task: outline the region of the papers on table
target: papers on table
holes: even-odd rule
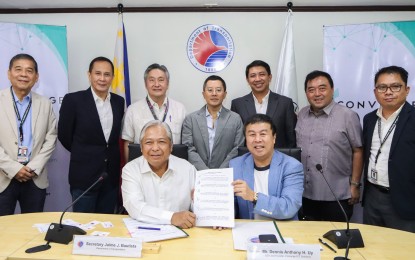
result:
[[[292,240],[288,241],[284,240],[280,233],[277,225],[275,221],[266,221],[264,222],[237,222],[235,226],[232,230],[233,239],[234,245],[234,250],[247,250],[247,246],[248,242],[259,243],[259,235],[266,234],[274,234],[280,244],[281,243],[292,242]]]
[[[102,222],[95,220],[88,222],[90,223],[82,224],[71,219],[63,219],[62,224],[79,227],[80,228],[86,231],[94,229],[96,225],[101,224],[103,228],[111,228],[114,226],[113,225],[110,221]],[[48,230],[51,223],[37,223],[39,224],[35,224],[32,226],[38,229],[40,233],[46,233]]]
[[[176,238],[186,237],[189,235],[179,228],[173,225],[164,225],[150,224],[138,221],[131,218],[123,218],[124,223],[126,226],[132,238],[140,238],[144,242],[151,242],[171,239]]]
[[[230,227],[234,227],[235,224],[234,219],[234,196],[232,183],[233,179],[233,168],[227,168],[225,169],[210,169],[197,172],[194,196],[194,204],[193,209],[196,216],[196,226],[207,226]]]

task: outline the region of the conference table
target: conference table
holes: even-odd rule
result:
[[[76,255],[72,255],[72,242],[68,245],[51,243],[51,250],[30,254],[25,253],[25,249],[46,243],[44,239],[46,233],[41,233],[32,225],[40,223],[58,222],[61,214],[57,212],[21,214],[0,217],[0,259],[110,259],[121,259],[116,257],[111,257]],[[246,259],[246,252],[234,250],[233,245],[232,230],[228,229],[220,231],[209,228],[202,228],[197,227],[186,230],[190,237],[156,242],[161,245],[159,253],[143,253],[141,258],[150,259],[224,259],[228,260],[235,259]],[[364,248],[350,249],[349,258],[353,260],[358,259],[415,259],[415,234],[407,232],[391,229],[352,223],[351,228],[359,228],[365,244]],[[333,222],[287,221],[277,221],[278,226],[283,236],[293,238],[296,244],[319,244],[318,239],[330,229],[345,229],[345,223]],[[91,214],[67,212],[63,219],[70,219],[83,224],[96,220],[102,222],[109,221],[115,226],[111,228],[104,228],[98,224],[95,229],[88,231],[88,235],[94,231],[110,232],[109,237],[129,237],[129,233],[122,220],[127,215]],[[337,250],[337,254],[323,246],[321,253],[321,259],[332,259],[336,256],[344,256],[346,250],[337,248],[329,241],[324,239]]]

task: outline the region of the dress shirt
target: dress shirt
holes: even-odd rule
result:
[[[20,122],[17,117],[17,114],[16,116],[16,120],[18,136],[18,142],[19,146],[23,146],[28,148],[27,153],[28,160],[30,160],[32,149],[33,142],[32,135],[32,107],[31,107],[27,115],[25,122],[24,122],[22,127],[23,133],[23,142],[20,141],[20,131],[19,133]],[[24,97],[23,97],[22,101],[20,101],[13,89],[14,100],[20,117],[20,119],[22,119],[32,97],[31,98],[31,93],[30,93]]]
[[[262,99],[262,103],[261,104],[253,93],[252,93],[255,105],[256,112],[260,114],[266,114],[267,110],[269,97],[270,91],[268,91],[267,95]]]
[[[127,164],[122,171],[122,190],[123,204],[130,216],[139,221],[158,224],[171,224],[171,220],[173,213],[183,211],[190,210],[191,206],[191,191],[194,187],[196,169],[187,161],[174,156],[170,154],[168,168],[161,178],[155,173],[151,169],[148,163],[143,156],[135,159]]]
[[[352,162],[353,156],[353,148],[362,147],[362,130],[357,113],[333,101],[330,104],[318,113],[314,113],[308,105],[299,112],[296,128],[297,146],[302,148],[301,159],[304,166],[304,190],[303,197],[313,200],[324,201],[334,201],[332,193],[322,177],[320,172],[316,169],[316,164],[321,164],[325,176],[339,200],[349,199],[351,197],[350,188],[350,180],[353,168]]]
[[[378,158],[377,164],[375,164],[375,158],[378,151],[380,147],[381,141],[379,138],[378,126],[378,122],[376,122],[372,138],[372,142],[370,152],[368,172],[368,181],[372,183],[386,187],[389,187],[388,168],[389,157],[391,145],[394,134],[396,128],[396,124],[389,136],[386,140],[382,147],[381,152]],[[381,121],[381,136],[382,142],[394,121],[398,116],[402,109],[403,104],[399,109],[392,114],[388,119],[385,119],[382,114],[382,107],[379,108],[376,113]],[[371,171],[372,169],[376,169],[377,173],[377,176],[372,176]]]
[[[139,138],[142,129],[146,123],[154,119],[150,109],[145,98],[138,101],[129,106],[125,115],[122,132],[122,136],[121,138],[130,142],[138,143],[140,142]],[[173,144],[181,144],[181,132],[182,124],[184,120],[186,113],[184,105],[170,98],[169,99],[169,106],[165,121],[171,129],[173,136]],[[158,106],[156,107],[153,105],[156,109],[155,108],[156,115],[158,109],[159,119],[162,120],[164,115],[164,109],[160,110]],[[154,102],[150,100],[150,103]]]
[[[110,134],[112,130],[113,118],[112,108],[110,103],[111,95],[109,92],[104,100],[99,97],[91,87],[93,97],[98,113],[101,124],[102,129],[105,137],[105,140],[108,142]]]
[[[219,118],[221,112],[221,108],[218,112],[218,113],[215,123],[212,116],[209,112],[207,106],[206,107],[206,117],[208,130],[209,138],[209,151],[211,155],[213,147],[216,131],[218,122],[220,121],[216,120]]]

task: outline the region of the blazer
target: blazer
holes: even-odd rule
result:
[[[91,185],[101,176],[103,172],[107,172],[110,183],[114,186],[118,186],[120,177],[120,152],[119,139],[121,131],[121,125],[124,112],[124,99],[117,94],[111,93],[110,103],[112,108],[113,118],[112,128],[108,142],[106,142],[93,96],[91,88],[86,90],[67,94],[63,99],[60,111],[60,119],[58,125],[58,139],[67,150],[71,152],[69,170],[69,183],[72,188],[85,189]]]
[[[388,169],[390,189],[390,196],[394,207],[399,216],[408,220],[415,220],[415,132],[415,108],[406,102],[401,110],[392,139],[390,150],[388,165]],[[363,124],[364,158],[365,165],[364,174],[364,182],[367,187],[368,168],[373,134],[377,138],[377,133],[373,133],[377,122],[378,117],[375,110],[364,117]],[[365,203],[365,191],[363,197],[363,207]]]
[[[271,117],[273,122],[276,127],[277,135],[275,147],[282,148],[292,148],[296,147],[296,141],[295,128],[297,120],[297,117],[294,111],[294,107],[292,99],[275,93],[270,91],[266,115]],[[248,95],[232,100],[231,106],[231,110],[237,113],[241,116],[243,123],[247,122],[247,119],[256,113],[254,98],[252,93],[248,94]]]
[[[219,117],[217,120],[217,126],[215,134],[214,142],[211,155],[210,153],[209,144],[209,136],[206,117],[206,105],[199,110],[188,115],[183,122],[182,133],[182,143],[188,146],[188,161],[194,165],[197,170],[220,168],[227,168],[231,159],[237,156],[239,146],[244,146],[243,124],[239,115],[222,106],[222,109]]]
[[[52,108],[52,104],[48,98],[39,95],[31,91],[32,99],[32,131],[33,143],[31,157],[27,166],[35,170],[37,176],[33,178],[35,185],[42,189],[48,188],[47,170],[45,166],[55,148],[57,135],[56,128],[56,118]],[[3,192],[8,186],[16,174],[24,165],[17,162],[18,142],[18,133],[16,121],[16,115],[13,106],[13,100],[10,93],[10,88],[0,90],[0,120],[1,124],[0,129],[0,192]]]
[[[251,201],[245,200],[239,196],[235,196],[235,217],[243,219],[254,219],[254,214],[259,214],[263,216],[275,219],[298,219],[297,213],[302,204],[303,183],[304,179],[303,166],[299,161],[289,156],[275,150],[272,159],[269,171],[268,184],[268,195],[258,193],[258,199],[255,206]],[[254,161],[251,153],[247,153],[230,161],[230,167],[232,167],[234,172],[234,180],[242,180],[246,181],[250,189],[254,190]]]

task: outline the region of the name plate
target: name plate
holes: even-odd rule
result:
[[[72,254],[85,255],[108,256],[131,257],[141,257],[142,245],[142,240],[135,238],[106,237],[89,236],[79,235],[75,235],[74,238]]]
[[[247,254],[247,260],[270,259],[292,260],[295,259],[320,260],[320,245],[293,244],[277,243],[248,243]]]

